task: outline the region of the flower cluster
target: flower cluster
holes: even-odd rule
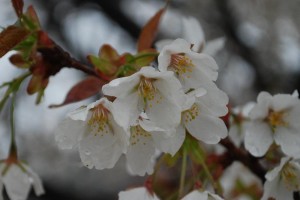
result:
[[[186,133],[190,134],[196,139],[208,144],[215,144],[227,136],[227,129],[224,123],[219,117],[227,113],[228,96],[215,85],[218,74],[218,67],[213,58],[205,54],[197,53],[191,50],[192,45],[183,39],[178,39],[164,47],[158,57],[158,67],[147,66],[143,67],[137,72],[129,76],[115,79],[102,87],[102,93],[110,98],[104,97],[94,103],[70,113],[66,119],[59,125],[56,131],[56,140],[61,148],[68,149],[78,146],[81,159],[86,167],[100,169],[113,167],[122,154],[126,155],[129,171],[134,174],[142,175],[146,173],[151,174],[153,170],[154,159],[157,155],[157,151],[174,155],[181,147],[185,139]],[[107,99],[115,99],[110,101]]]

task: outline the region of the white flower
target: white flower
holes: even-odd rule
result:
[[[300,101],[297,94],[292,95],[284,94],[279,94],[272,96],[266,92],[261,92],[258,96],[257,103],[254,107],[249,114],[249,116],[252,121],[249,125],[246,130],[245,141],[245,147],[252,155],[257,156],[262,156],[266,153],[273,141],[277,144],[280,145],[282,150],[286,155],[294,157],[300,157],[300,125],[299,121],[300,109]]]
[[[295,191],[299,191],[300,189],[300,164],[294,160],[291,160],[291,158],[285,157],[280,160],[281,161],[280,165],[276,167],[272,170],[267,173],[265,177],[267,179],[264,185],[264,193],[262,199],[263,200],[267,200],[271,198],[278,200],[282,200],[293,199],[293,192]]]
[[[143,187],[138,187],[140,188],[136,188],[125,191],[121,191],[119,194],[119,200],[159,200],[159,198],[155,195],[157,194],[152,193],[147,190],[147,188]]]
[[[42,183],[40,179],[36,173],[32,171],[32,169],[24,163],[19,162],[17,163],[9,163],[9,164],[4,161],[0,165],[0,191],[2,191],[3,184],[4,186],[8,195],[11,200],[23,200],[27,199],[31,186],[32,185],[36,195],[39,196],[43,194],[44,194],[44,189]],[[0,194],[0,198],[4,199],[3,198]]]
[[[55,132],[55,139],[61,149],[70,149],[74,147],[78,144],[79,146],[79,151],[81,159],[84,165],[89,168],[95,167],[97,169],[112,168],[118,160],[122,153],[126,153],[126,148],[128,144],[128,137],[123,129],[117,124],[113,115],[113,108],[112,103],[105,98],[103,98],[85,107],[83,107],[69,114],[67,118],[61,123],[60,123]]]
[[[205,88],[207,91],[214,87],[213,82],[208,85],[207,84],[212,81],[216,81],[218,76],[218,67],[214,59],[210,55],[196,53],[191,50],[191,44],[186,41],[182,39],[177,39],[170,44],[171,45],[166,45],[163,49],[158,57],[158,67],[160,71],[165,71],[169,70],[174,71],[183,86],[185,91],[191,90],[191,88],[195,89],[201,87]]]
[[[217,106],[219,100],[224,100],[228,102],[228,96],[224,92],[219,89],[213,81],[217,80],[218,73],[217,71],[218,67],[216,63],[213,58],[205,54],[201,54],[194,52],[190,49],[191,44],[182,39],[177,39],[171,44],[164,47],[158,58],[159,70],[164,71],[170,70],[175,72],[176,76],[181,83],[185,92],[196,89],[201,88],[205,89],[208,93],[202,98],[202,102],[209,106],[212,103]],[[216,109],[223,109],[218,107],[215,106]]]
[[[118,113],[115,117],[118,122],[124,127],[127,128],[132,124],[134,124],[141,112],[145,112],[150,121],[154,122],[156,126],[165,129],[172,129],[177,126],[180,122],[181,105],[183,104],[185,97],[180,83],[174,76],[173,72],[160,72],[152,67],[143,67],[140,71],[128,77],[118,78],[103,86],[102,90],[105,95],[113,96],[117,97],[113,103]]]
[[[142,176],[146,174],[144,173],[152,174],[153,172],[154,159],[156,158],[156,149],[165,153],[175,154],[181,146],[184,140],[184,137],[175,137],[174,134],[176,134],[175,130],[167,131],[156,127],[154,123],[147,119],[145,115],[139,117],[136,124],[132,125],[129,130],[130,134],[130,141],[126,155],[129,171],[133,174],[137,174]]]
[[[191,192],[183,198],[180,200],[223,200],[222,198],[217,195],[207,191],[201,192],[197,190],[195,190]]]
[[[254,102],[250,102],[245,105],[240,107],[236,107],[231,110],[229,134],[228,134],[230,138],[237,147],[240,147],[243,142],[244,142],[245,132],[249,123],[248,117],[249,115],[249,113],[255,104]]]
[[[182,113],[182,120],[180,125],[177,131],[177,135],[182,136],[180,135],[185,135],[185,127],[191,135],[197,139],[202,141],[208,144],[217,144],[221,139],[226,137],[228,132],[225,123],[218,117],[225,115],[228,111],[226,105],[228,102],[228,98],[223,99],[219,99],[215,101],[208,103],[203,100],[207,94],[205,90],[199,89],[191,92],[186,95],[188,96],[184,110]],[[218,109],[214,108],[217,107]]]

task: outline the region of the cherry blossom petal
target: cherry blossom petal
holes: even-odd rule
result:
[[[186,54],[192,61],[195,67],[195,71],[199,71],[204,74],[207,78],[212,81],[216,81],[218,76],[218,71],[217,73],[218,67],[218,66],[215,60],[210,56],[202,53],[200,54],[194,52],[190,52]]]
[[[153,172],[153,163],[150,161],[152,160],[155,153],[155,148],[152,137],[150,136],[145,136],[138,134],[137,134],[129,141],[131,142],[127,150],[127,154],[126,155],[128,167],[131,173],[143,176],[146,174],[144,173],[152,174]]]
[[[298,107],[300,106],[300,102],[298,98],[291,96],[293,95],[285,94],[278,94],[273,96],[272,107],[275,111],[281,111],[298,105]]]
[[[139,98],[138,93],[139,92],[134,92],[123,98],[117,98],[113,103],[113,109],[111,110],[115,119],[116,122],[122,127],[126,129],[127,128],[134,122],[136,121],[138,117],[142,110],[143,109],[138,109]]]
[[[55,130],[55,138],[56,142],[61,149],[72,149],[78,142],[81,138],[86,129],[85,124],[87,122],[81,121],[76,121],[69,118],[66,118],[59,124]]]
[[[152,132],[152,135],[155,146],[157,148],[162,152],[171,154],[173,156],[176,154],[182,145],[184,141],[185,137],[185,129],[181,124],[174,130],[170,131],[175,133],[169,134],[162,134],[162,132]]]
[[[205,105],[205,107],[209,110],[212,115],[217,116],[223,116],[227,114],[228,112],[227,103],[228,105],[229,99],[226,93],[225,93],[216,86],[212,81],[210,84],[207,84],[202,87],[206,90],[207,90],[207,93],[199,98],[196,99],[196,102],[200,103],[202,106]]]
[[[206,114],[202,108],[201,106],[199,109],[200,114],[194,117],[196,118],[190,120],[187,118],[187,114],[184,114],[183,118],[184,122],[185,125],[190,134],[195,137],[195,138],[204,142],[208,144],[217,144],[221,139],[226,137],[228,132],[226,127],[224,123],[220,118],[209,115]]]
[[[215,194],[213,194],[207,191],[201,192],[197,190],[195,190],[191,192],[183,198],[180,200],[223,200],[222,198]]]
[[[154,194],[150,194],[146,188],[144,187],[138,187],[140,188],[136,188],[125,191],[121,191],[118,196],[119,196],[119,200],[159,200],[159,198]]]
[[[110,164],[112,163],[111,159],[113,160],[117,159],[115,157],[119,156],[123,153],[122,152],[119,148],[115,150],[120,150],[116,152],[110,152],[115,149],[114,148],[113,149],[115,143],[118,138],[118,135],[113,133],[111,129],[109,132],[102,131],[104,132],[87,133],[80,142],[79,147],[79,151],[83,164],[89,168],[91,168],[94,166],[98,168],[100,168],[103,166],[108,166],[103,168],[109,168],[113,167]],[[101,162],[103,162],[102,164],[98,162],[98,158],[102,158],[103,157],[107,158]],[[108,152],[112,154],[111,158],[108,157]]]
[[[300,137],[299,130],[293,129],[294,128],[282,127],[277,127],[276,130],[274,137],[275,142],[279,145],[280,145],[282,150],[286,155],[295,157],[300,158],[300,148],[299,150],[300,142]]]
[[[201,48],[203,48],[205,42],[205,38],[203,30],[199,22],[196,18],[192,17],[183,17],[182,20],[182,26],[183,24],[182,30],[183,32],[182,37],[193,45],[192,50],[196,52],[200,52]]]
[[[45,193],[45,191],[41,180],[39,176],[28,166],[24,164],[23,166],[25,167],[27,174],[28,172],[29,178],[29,179],[33,187],[34,191],[37,196],[39,196]]]
[[[246,131],[245,136],[245,148],[253,155],[257,157],[262,156],[266,153],[270,146],[273,142],[273,138],[271,129],[270,128],[266,123],[258,121],[257,121],[250,123]]]
[[[3,182],[5,186],[7,194],[11,200],[26,200],[30,190],[31,184],[28,175],[24,172],[22,170],[19,166],[12,164],[9,169],[3,177]]]
[[[102,91],[105,95],[118,97],[123,98],[121,97],[126,97],[128,94],[132,93],[133,89],[137,86],[140,80],[140,75],[137,73],[127,77],[118,78],[113,80],[107,84],[102,87]]]
[[[278,176],[272,181],[266,181],[264,185],[264,193],[262,198],[260,199],[263,200],[268,200],[271,198],[273,198],[277,200],[282,200],[293,199],[293,192],[288,190],[283,181],[280,181],[280,176]]]
[[[250,118],[254,120],[257,119],[263,119],[268,115],[269,109],[271,102],[272,97],[269,93],[265,92],[261,92],[258,96],[257,101],[257,103],[250,112],[249,115]]]
[[[154,122],[157,126],[166,130],[173,129],[177,126],[179,125],[181,117],[181,107],[180,107],[176,104],[168,99],[165,95],[159,92],[157,92],[154,97],[154,99],[148,102],[148,105],[145,111],[150,120],[150,121]]]
[[[68,118],[72,119],[73,120],[78,120],[85,121],[87,117],[88,113],[88,109],[87,106],[83,106],[79,108],[69,113],[68,112],[68,116],[67,114]]]

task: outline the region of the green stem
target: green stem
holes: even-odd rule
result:
[[[196,155],[207,177],[211,183],[216,193],[220,195],[221,197],[222,195],[222,188],[219,182],[216,182],[210,172],[203,157],[204,153],[201,147],[199,145],[198,151],[195,151],[195,155]]]
[[[179,190],[178,199],[179,199],[184,195],[185,179],[186,174],[187,158],[187,151],[185,147],[183,147],[182,163],[181,169],[180,182]]]

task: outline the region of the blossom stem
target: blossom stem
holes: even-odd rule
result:
[[[184,194],[185,178],[186,174],[187,158],[187,150],[184,146],[183,148],[182,163],[181,169],[180,182],[178,197],[179,200]]]
[[[198,159],[201,164],[204,171],[207,177],[211,183],[215,191],[215,192],[221,196],[222,196],[222,188],[219,182],[215,181],[207,166],[205,161],[203,157],[204,153],[202,148],[199,145],[198,151],[195,151],[195,155],[196,155]]]
[[[11,134],[11,138],[10,155],[8,155],[12,158],[18,159],[17,158],[17,147],[15,137],[15,133],[14,116],[14,107],[16,94],[15,91],[12,95],[11,105],[10,112],[10,120]]]

